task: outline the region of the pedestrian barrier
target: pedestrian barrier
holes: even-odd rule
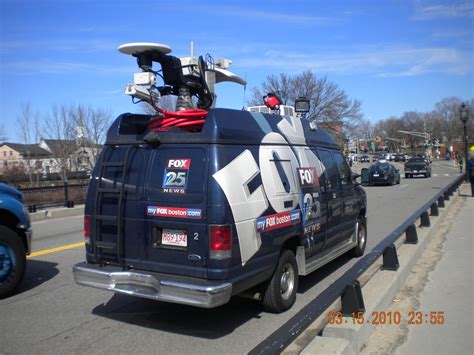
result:
[[[395,245],[401,236],[405,234],[404,244],[418,244],[418,237],[416,223],[420,219],[420,227],[430,227],[430,217],[439,215],[438,207],[445,207],[445,201],[449,200],[459,186],[463,182],[464,176],[460,176],[449,185],[442,189],[433,197],[380,242],[340,277],[283,325],[249,352],[252,354],[269,354],[280,353],[286,348],[311,325],[311,333],[316,334],[321,334],[327,322],[322,322],[317,325],[312,323],[323,314],[336,302],[340,300],[342,315],[347,316],[359,312],[365,312],[363,293],[361,287],[367,283],[376,273],[368,275],[368,270],[382,257],[384,262],[379,269],[395,271],[400,267]]]
[[[63,184],[65,185],[31,188],[20,189],[23,195],[24,203],[30,213],[34,213],[38,209],[42,209],[52,207],[63,206],[69,208],[73,208],[75,204],[81,204],[85,202],[88,184]]]

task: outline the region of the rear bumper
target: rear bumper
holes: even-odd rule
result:
[[[369,180],[370,183],[377,184],[386,184],[390,182],[390,180],[387,176],[387,178],[379,177],[370,177]]]
[[[428,170],[424,169],[405,169],[405,173],[414,174],[412,175],[424,174],[428,173]]]
[[[125,270],[118,267],[108,266],[101,267],[97,265],[85,263],[80,263],[73,266],[74,279],[77,284],[83,285],[139,297],[206,308],[213,308],[227,303],[230,299],[232,292],[232,284],[224,282],[213,282],[201,279],[141,271]]]

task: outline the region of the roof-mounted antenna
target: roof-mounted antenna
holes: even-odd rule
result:
[[[246,71],[244,79],[245,83],[243,86],[243,103],[242,110],[245,110],[246,94],[247,78],[247,73]]]

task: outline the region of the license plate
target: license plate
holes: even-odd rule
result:
[[[187,232],[183,230],[179,230],[163,229],[162,234],[161,244],[163,245],[181,247],[187,247]]]
[[[379,174],[373,174],[374,177],[379,177]]]

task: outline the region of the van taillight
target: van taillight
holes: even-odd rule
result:
[[[210,259],[222,259],[231,257],[232,241],[232,231],[230,225],[212,225],[209,227],[210,243]]]
[[[90,216],[88,215],[84,215],[84,239],[86,244],[89,244],[90,242]]]

